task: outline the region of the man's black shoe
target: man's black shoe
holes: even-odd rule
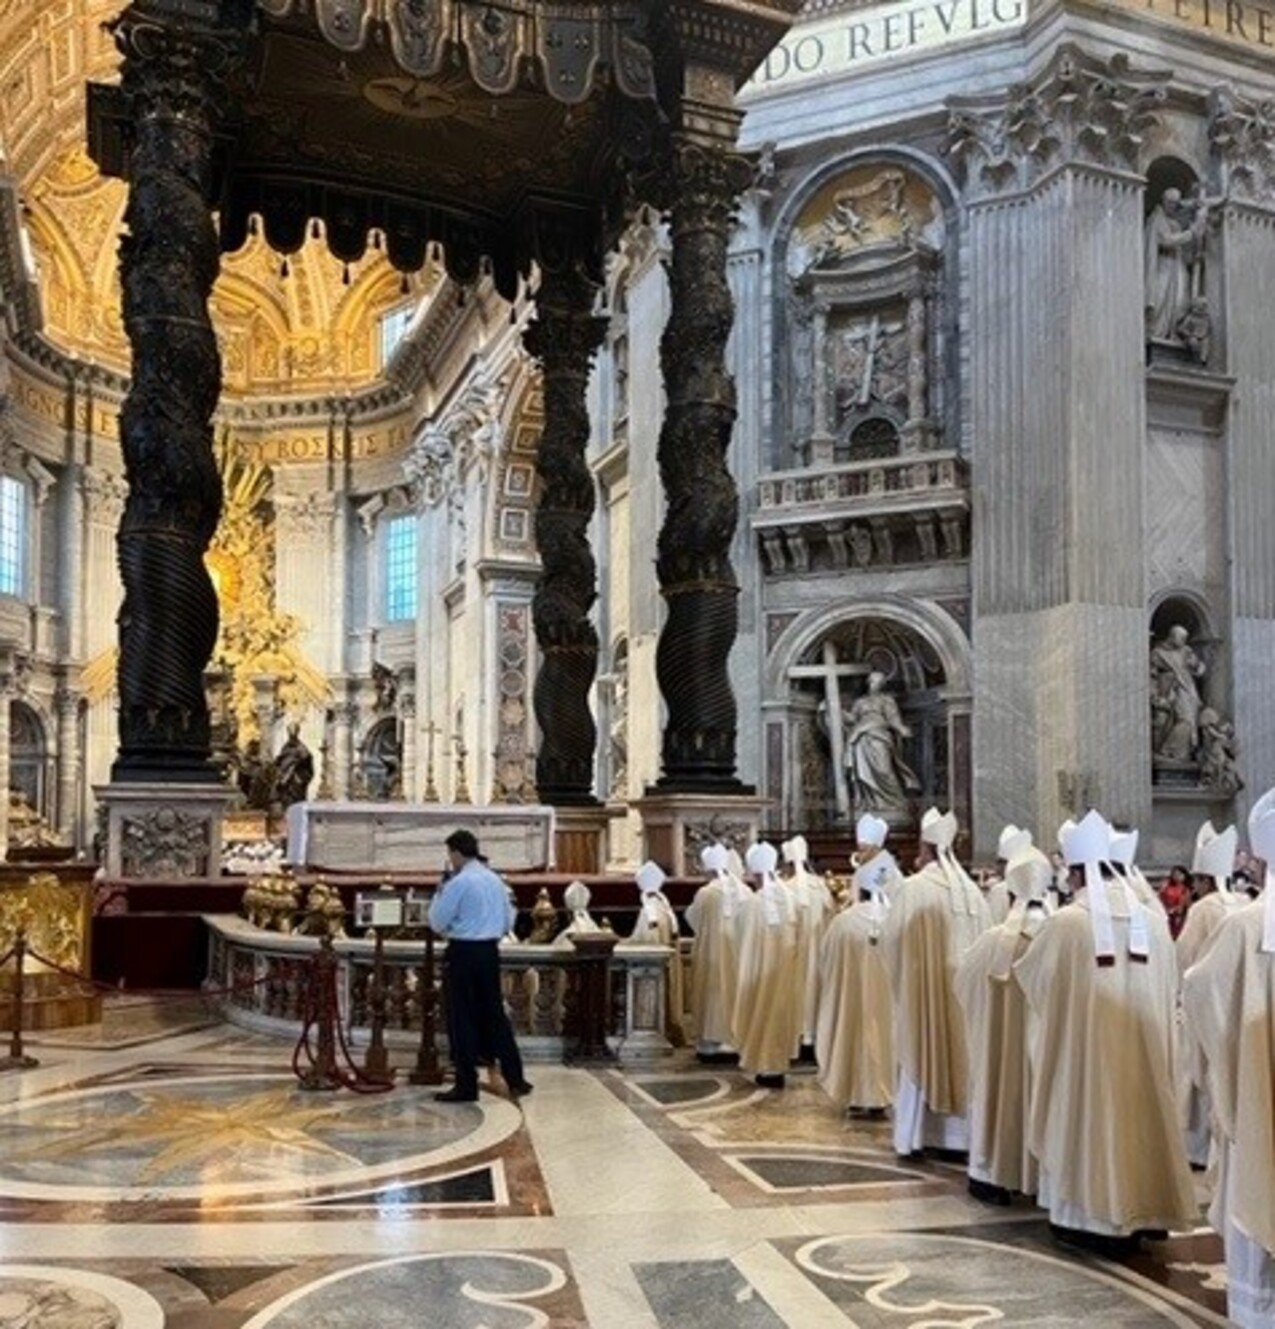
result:
[[[973,1198],[987,1204],[1002,1206],[1008,1206],[1012,1204],[1012,1195],[1008,1189],[971,1177],[968,1181],[968,1191]]]
[[[452,1089],[435,1093],[433,1097],[434,1101],[446,1103],[472,1103],[478,1101],[478,1092],[465,1092],[454,1086]]]
[[[525,1081],[515,1085],[509,1085],[508,1088],[511,1098],[518,1099],[530,1095],[533,1091],[534,1086]]]

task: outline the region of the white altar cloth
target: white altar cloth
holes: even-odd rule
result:
[[[509,872],[544,870],[554,868],[554,808],[540,805],[504,805],[486,806],[402,803],[396,802],[301,802],[290,807],[287,814],[288,858],[293,865],[316,869],[434,871],[448,867],[444,841],[453,830],[466,827],[476,835],[482,852],[496,871]]]

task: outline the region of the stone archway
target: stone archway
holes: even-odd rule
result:
[[[901,827],[915,825],[921,811],[931,803],[954,807],[963,825],[968,825],[970,807],[969,717],[970,699],[969,644],[957,623],[937,603],[884,596],[876,601],[844,604],[800,618],[781,636],[771,657],[767,680],[767,790],[778,805],[773,816],[777,825],[815,829],[847,827],[862,810],[884,811],[865,797],[848,766],[839,777],[837,762],[846,763],[853,754],[851,712],[873,671],[884,675],[881,690],[901,723],[896,749],[898,778],[907,796],[886,816]],[[840,731],[828,721],[834,705],[839,714]]]

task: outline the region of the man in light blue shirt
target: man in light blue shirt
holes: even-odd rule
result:
[[[452,872],[435,895],[429,911],[430,926],[447,939],[445,978],[448,1032],[455,1082],[450,1090],[434,1095],[441,1102],[475,1102],[478,1097],[478,1065],[495,1056],[511,1096],[518,1098],[531,1092],[501,994],[498,942],[513,926],[517,915],[508,886],[481,860],[478,843],[471,831],[454,831],[446,841]]]

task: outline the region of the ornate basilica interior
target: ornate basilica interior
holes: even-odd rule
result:
[[[897,1158],[880,1119],[841,1115],[799,1069],[781,1100],[728,1067],[690,1067],[682,949],[617,945],[609,987],[554,938],[562,887],[580,877],[620,932],[634,923],[633,869],[655,859],[683,910],[705,844],[802,835],[830,870],[845,871],[859,814],[880,815],[904,853],[931,805],[954,811],[962,860],[990,863],[1005,823],[1045,829],[1099,804],[1157,870],[1182,860],[1202,819],[1237,823],[1275,779],[1275,365],[1267,332],[1275,290],[1275,17],[1251,0],[0,0],[0,795],[0,885],[22,883],[24,904],[0,904],[0,932],[99,980],[29,1034],[37,1062],[0,1081],[0,1324],[189,1329],[420,1324],[607,1327],[950,1324],[1225,1325],[1221,1243],[1206,1224],[1127,1261],[1058,1255],[1036,1213],[975,1207],[951,1161]],[[475,824],[534,930],[504,956],[505,996],[538,1090],[445,1113],[419,1090],[434,982],[412,943],[342,938],[336,980],[358,1058],[380,1020],[401,1081],[392,1094],[299,1096],[286,1063],[307,1003],[300,939],[275,924],[298,900],[247,879],[284,860],[346,876],[309,905],[332,918],[388,877],[413,886],[443,868],[441,832]],[[554,1064],[593,1018],[597,1058]]]

